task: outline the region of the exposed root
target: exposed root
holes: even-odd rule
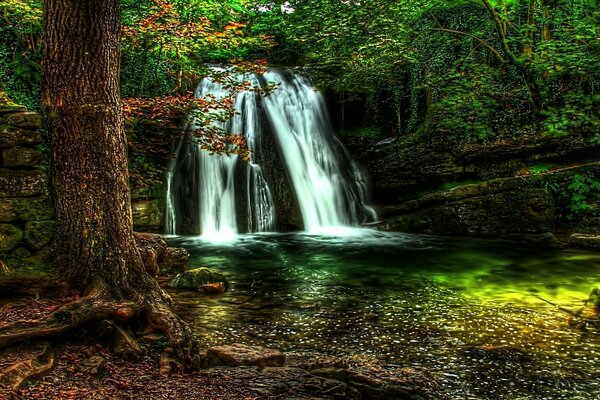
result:
[[[40,342],[35,346],[40,348],[30,357],[18,361],[11,366],[1,371],[0,372],[0,387],[16,392],[23,383],[32,376],[43,374],[51,369],[54,363],[54,353],[49,343],[45,342]]]
[[[128,303],[116,303],[107,301],[103,295],[97,292],[93,292],[88,295],[70,303],[68,303],[54,311],[45,320],[20,321],[8,324],[0,327],[0,349],[30,339],[52,337],[63,334],[86,324],[104,319],[129,319],[135,315],[135,305]]]
[[[181,370],[199,366],[199,353],[190,328],[168,306],[169,297],[156,285],[155,289],[133,300],[116,300],[100,285],[96,285],[85,296],[64,305],[53,311],[45,319],[20,321],[0,326],[0,348],[11,346],[29,339],[57,337],[78,328],[104,320],[111,320],[117,322],[125,322],[130,321],[137,317],[145,317],[148,323],[147,332],[158,331],[164,334],[167,340],[168,346],[165,350],[165,359],[169,360],[169,367],[161,368],[166,374],[173,369]]]
[[[198,367],[200,364],[199,354],[197,344],[193,338],[193,334],[189,326],[167,307],[159,303],[157,304],[151,304],[147,312],[148,326],[153,331],[159,331],[165,334],[168,343],[163,360],[169,360],[167,369],[166,365],[161,365],[161,374],[169,373],[171,369],[181,370]]]

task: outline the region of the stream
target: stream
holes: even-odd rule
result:
[[[227,275],[232,287],[223,295],[208,296],[183,291],[176,295],[176,310],[191,323],[204,346],[236,343],[260,345],[285,351],[317,352],[337,356],[376,359],[390,367],[426,368],[440,381],[453,399],[600,399],[600,332],[593,328],[570,323],[570,315],[543,301],[539,297],[574,311],[582,309],[590,291],[600,283],[600,254],[574,249],[553,250],[523,247],[512,242],[388,233],[364,229],[346,229],[331,235],[310,235],[302,233],[240,235],[230,242],[212,243],[199,237],[171,236],[169,240],[171,246],[185,247],[191,254],[189,265],[214,267]]]

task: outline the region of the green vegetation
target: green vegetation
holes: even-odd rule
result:
[[[529,167],[529,172],[533,175],[537,175],[545,173],[557,166],[556,164],[548,163],[543,163],[539,164],[536,164]]]
[[[322,88],[340,96],[343,102],[361,101],[366,109],[362,126],[377,126],[381,131],[435,137],[450,145],[535,134],[565,135],[571,133],[594,133],[600,141],[600,93],[600,8],[597,0],[454,0],[380,1],[296,0],[289,1],[243,0],[122,0],[122,95],[129,98],[144,99],[185,94],[191,91],[199,78],[207,73],[205,63],[232,63],[251,69],[259,65],[302,65]],[[39,65],[41,54],[41,5],[39,0],[5,0],[0,6],[0,14],[5,23],[0,25],[0,82],[12,99],[34,109],[39,108]],[[345,135],[375,137],[375,130],[349,128]]]
[[[573,217],[578,215],[593,208],[590,201],[592,196],[595,194],[600,194],[600,181],[594,176],[577,174],[573,176],[572,181],[568,187],[570,194],[568,209]]]

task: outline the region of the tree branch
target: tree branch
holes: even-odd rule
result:
[[[433,28],[430,30],[452,33],[461,35],[469,37],[474,39],[487,48],[497,57],[500,62],[505,63],[507,60],[503,57],[501,53],[488,42],[472,34],[466,32],[460,31],[444,28]]]

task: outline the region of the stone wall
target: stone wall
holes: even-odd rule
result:
[[[40,130],[41,118],[38,113],[25,110],[24,107],[10,104],[0,104],[0,257],[11,267],[17,269],[25,269],[41,263],[47,254],[54,227],[54,213],[48,187],[47,163],[41,148],[44,140]]]
[[[0,259],[16,272],[40,271],[48,256],[54,228],[54,212],[51,199],[48,173],[49,167],[47,157],[43,150],[44,138],[41,129],[41,117],[39,113],[28,111],[22,106],[12,104],[0,98]],[[133,194],[132,211],[135,230],[150,232],[162,232],[162,201],[159,194],[148,193],[138,190]]]

